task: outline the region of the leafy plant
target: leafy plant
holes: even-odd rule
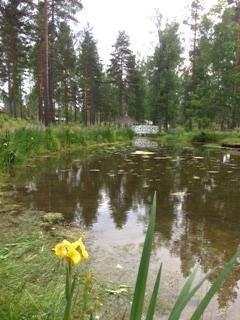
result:
[[[76,285],[77,273],[73,274],[73,266],[85,261],[88,260],[89,256],[81,239],[78,240],[78,241],[71,243],[68,240],[64,240],[56,245],[53,250],[56,256],[64,263],[65,263],[66,271],[65,294],[66,302],[63,320],[67,320],[71,319],[71,313],[73,298],[74,293]],[[85,301],[87,298],[85,292]],[[86,305],[86,300],[85,303]]]
[[[149,216],[149,222],[139,267],[130,316],[130,320],[141,320],[144,306],[145,295],[148,272],[155,226],[156,212],[156,193],[155,193]],[[195,268],[184,285],[169,315],[168,320],[179,320],[184,309],[190,300],[202,285],[209,275],[209,273],[194,286],[193,285],[197,272],[197,268]],[[229,262],[227,262],[225,266],[217,278],[203,298],[191,317],[190,320],[197,320],[201,319],[204,312],[213,297],[219,290],[221,286],[226,279],[240,257],[240,251],[238,251]],[[150,320],[154,319],[155,310],[160,283],[162,267],[162,263],[156,278],[154,287],[145,319]]]

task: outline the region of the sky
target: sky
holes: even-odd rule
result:
[[[165,21],[174,19],[181,24],[186,18],[189,15],[191,0],[103,0],[82,0],[84,8],[77,16],[78,23],[74,25],[74,32],[80,31],[88,23],[92,27],[95,38],[97,41],[99,53],[104,64],[108,64],[112,47],[115,42],[119,30],[125,30],[130,37],[131,48],[139,58],[143,58],[151,54],[156,43],[157,39],[156,29],[154,19],[157,10],[162,14]],[[185,42],[185,46],[188,45],[190,36],[188,28],[186,27],[181,29],[182,37]],[[203,6],[206,10],[210,8],[218,0],[202,0]]]

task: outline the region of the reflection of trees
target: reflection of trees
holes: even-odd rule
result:
[[[220,164],[220,156],[201,159],[194,159],[189,151],[180,153],[177,149],[174,159],[177,154],[186,158],[175,161],[171,159],[154,160],[153,158],[131,157],[131,161],[123,155],[114,156],[110,158],[80,163],[73,165],[66,171],[62,170],[70,160],[66,161],[62,164],[57,166],[52,164],[47,168],[39,170],[33,168],[31,172],[20,172],[18,178],[28,189],[28,194],[25,198],[32,206],[45,211],[63,212],[71,221],[77,214],[81,222],[90,227],[97,219],[97,213],[99,205],[103,200],[101,195],[103,190],[109,203],[110,213],[117,228],[123,228],[132,209],[136,208],[140,204],[144,207],[148,207],[155,189],[158,193],[157,208],[157,221],[156,230],[158,245],[164,245],[169,248],[170,252],[181,258],[181,271],[186,278],[194,264],[198,262],[205,273],[215,267],[217,273],[236,251],[240,241],[239,227],[240,223],[239,207],[240,203],[239,192],[239,181],[230,181],[235,178],[234,168],[231,163]],[[219,293],[219,303],[222,307],[236,298],[236,283],[239,278],[239,270],[235,270]],[[210,281],[214,280],[216,274],[212,274]],[[147,215],[143,219],[143,223],[147,223]],[[161,150],[161,157],[166,154]],[[235,164],[240,164],[236,157]],[[99,172],[90,171],[98,168]],[[228,173],[230,169],[234,173]]]
[[[215,268],[217,272],[211,276],[209,280],[213,281],[226,262],[233,256],[237,249],[240,242],[240,236],[238,227],[240,222],[239,207],[239,189],[234,186],[227,172],[230,169],[226,166],[221,167],[216,158],[212,158],[200,163],[194,160],[189,162],[180,169],[181,183],[181,189],[187,188],[188,192],[184,202],[182,216],[184,221],[182,224],[181,236],[170,245],[172,252],[180,256],[182,264],[182,272],[186,277],[189,273],[191,268],[196,261],[202,266],[204,273]],[[228,280],[224,285],[218,296],[220,306],[225,306],[229,301],[233,301],[236,297],[236,291],[235,287],[239,277],[238,271],[232,273]],[[198,176],[200,179],[193,180],[193,176]],[[213,173],[207,171],[220,171]]]

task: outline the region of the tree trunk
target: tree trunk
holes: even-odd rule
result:
[[[88,89],[89,88],[85,87],[84,98],[85,109],[86,125],[88,128],[91,124],[91,113],[88,97]]]
[[[49,125],[52,122],[50,110],[49,91],[49,57],[48,28],[48,0],[45,0],[44,5],[44,75],[43,79],[44,95],[44,121],[45,125]]]
[[[12,117],[13,115],[13,108],[12,93],[12,84],[11,77],[10,66],[8,63],[8,102],[9,112]]]
[[[69,121],[69,117],[68,102],[68,91],[67,80],[66,75],[65,73],[64,86],[64,106],[65,120],[67,125]]]
[[[43,82],[44,72],[44,65],[43,48],[40,46],[39,50],[38,48],[37,59],[37,65],[38,63],[37,70],[37,77],[36,81],[37,81],[36,85],[38,94],[38,115],[39,121],[44,122],[44,86]]]
[[[52,1],[51,10],[51,25],[49,43],[49,106],[52,123],[55,119],[55,115],[54,96],[54,92],[55,88],[54,83],[54,70],[55,64],[54,53],[55,55],[54,48],[54,35],[55,29],[54,31],[55,19],[55,1]]]

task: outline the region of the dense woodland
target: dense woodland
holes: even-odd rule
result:
[[[240,0],[219,1],[207,14],[203,9],[200,0],[194,0],[189,11],[189,18],[182,23],[187,25],[191,38],[190,50],[186,56],[178,22],[173,21],[164,22],[160,15],[155,22],[158,39],[153,55],[148,57],[143,61],[139,61],[131,49],[131,40],[125,31],[119,31],[112,49],[111,58],[107,66],[103,66],[99,57],[96,40],[89,25],[79,34],[74,34],[71,29],[72,21],[81,16],[82,0],[47,0],[41,1],[21,0],[0,0],[0,99],[4,111],[14,117],[38,120],[47,125],[56,122],[78,122],[88,126],[101,123],[110,123],[127,116],[139,123],[149,120],[165,129],[183,126],[188,129],[203,128],[230,129],[240,127]]]

